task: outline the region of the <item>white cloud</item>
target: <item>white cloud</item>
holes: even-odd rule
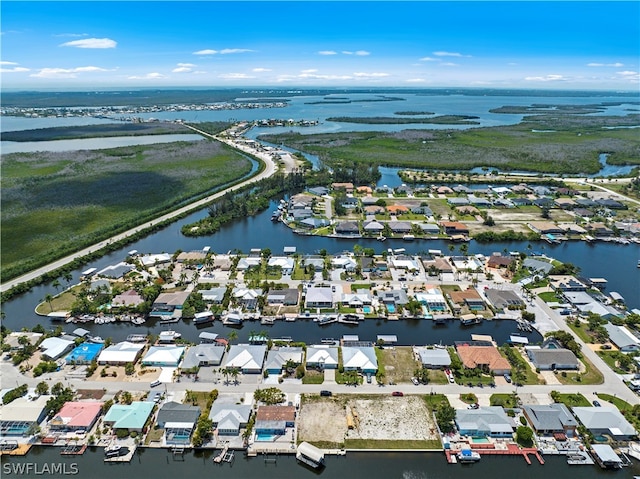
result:
[[[621,71],[615,73],[620,76],[624,80],[626,80],[634,82],[634,83],[640,80],[640,73],[636,71]]]
[[[420,58],[419,61],[423,62],[427,62],[438,61],[440,60],[430,57],[422,57],[424,58]]]
[[[233,49],[224,49],[220,50],[206,49],[193,52],[194,55],[214,55],[219,54],[223,55],[241,53],[252,52],[255,50],[246,49],[242,49],[237,48]]]
[[[406,82],[411,83],[422,83],[428,81],[422,78],[411,78],[413,79],[409,79],[405,80]]]
[[[506,64],[509,66],[518,66],[519,64],[515,62],[510,62]]]
[[[322,50],[324,51],[319,51],[318,54],[321,55],[327,56],[328,55],[336,55],[337,53],[336,51],[328,50]]]
[[[263,68],[257,67],[259,68],[253,68],[252,71],[256,73],[267,72],[273,71],[272,70],[267,68]]]
[[[19,64],[15,62],[5,61],[0,61],[0,65],[17,65]]]
[[[624,66],[624,64],[618,62],[614,63],[597,63],[593,62],[586,65],[589,67],[612,67],[619,68]]]
[[[548,74],[550,75],[543,76],[525,77],[526,82],[527,81],[546,82],[555,81],[566,81],[569,79],[562,75],[552,74]]]
[[[228,79],[251,79],[256,77],[252,76],[242,73],[226,73],[224,74],[218,75],[219,78]]]
[[[347,55],[366,56],[370,55],[370,52],[363,50],[359,50],[354,52],[352,51],[343,51],[340,53]]]
[[[305,69],[307,70],[302,70],[301,73],[315,73],[319,71],[316,69]]]
[[[208,49],[203,49],[205,50],[200,50],[192,53],[195,55],[214,55],[220,53],[216,50]]]
[[[349,80],[354,78],[348,75],[332,75],[322,74],[306,73],[302,73],[296,78],[303,79],[309,79],[332,80]]]
[[[172,69],[172,73],[188,73],[193,71],[192,68],[197,66],[195,64],[189,63],[178,63],[176,68]]]
[[[43,68],[38,72],[30,75],[31,77],[42,78],[58,78],[62,79],[69,78],[77,78],[77,73],[85,73],[102,72],[111,71],[106,69],[98,67],[92,66],[88,66],[84,67],[79,67],[70,69],[56,68]]]
[[[75,33],[64,33],[60,34],[55,34],[52,36],[57,37],[70,37],[72,38],[85,37],[89,35],[86,33],[77,34]]]
[[[0,68],[0,73],[14,73],[27,72],[31,70],[28,68],[16,66],[12,68]]]
[[[378,72],[370,73],[361,72],[360,72],[353,73],[353,76],[359,78],[377,78],[386,77],[390,75],[387,73]]]
[[[128,77],[128,79],[135,80],[145,80],[150,79],[148,80],[161,79],[166,78],[166,76],[160,73],[156,72],[152,72],[142,76],[132,76]]]
[[[442,66],[446,66],[450,67],[459,66],[458,64],[450,62],[445,62],[441,63]]]
[[[117,42],[111,39],[107,38],[87,38],[89,39],[76,40],[64,43],[59,46],[75,47],[79,48],[96,49],[101,49],[116,48]]]
[[[433,51],[433,55],[443,57],[468,57],[471,55],[464,55],[460,53],[456,52],[439,51],[435,51],[434,53]]]

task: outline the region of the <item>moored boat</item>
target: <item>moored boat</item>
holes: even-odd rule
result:
[[[463,449],[456,454],[457,458],[460,463],[473,463],[478,461],[482,458],[479,453],[470,449]]]

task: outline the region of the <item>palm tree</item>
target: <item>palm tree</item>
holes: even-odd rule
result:
[[[238,339],[238,333],[234,330],[233,330],[229,333],[228,338],[229,343],[231,343],[236,340]]]
[[[47,294],[44,299],[44,301],[45,301],[49,304],[51,312],[53,312],[52,302],[53,298],[54,297],[50,294]]]

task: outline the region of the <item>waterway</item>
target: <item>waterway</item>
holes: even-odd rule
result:
[[[473,464],[448,464],[442,452],[348,452],[346,456],[326,456],[326,467],[320,471],[312,470],[297,463],[293,455],[278,456],[276,462],[265,462],[263,457],[247,458],[239,451],[232,464],[217,465],[213,463],[214,452],[208,451],[187,453],[183,456],[173,456],[167,450],[146,448],[138,450],[130,463],[104,466],[102,448],[89,449],[83,456],[65,457],[60,455],[58,447],[34,447],[26,457],[2,457],[2,477],[61,477],[65,474],[42,474],[43,467],[51,468],[55,465],[66,465],[66,471],[76,470],[78,478],[109,479],[116,477],[151,477],[155,479],[173,479],[177,477],[223,477],[227,479],[268,479],[311,478],[416,479],[467,479],[504,477],[505,472],[509,470],[509,476],[521,479],[539,479],[543,477],[559,477],[587,479],[616,478],[629,478],[640,473],[640,466],[636,460],[632,466],[616,471],[605,471],[596,466],[569,466],[563,456],[545,456],[545,465],[540,465],[535,459],[529,466],[522,457],[508,456],[484,457],[480,462]],[[30,473],[18,473],[23,464],[32,464]],[[33,470],[35,466],[39,467],[40,475]]]

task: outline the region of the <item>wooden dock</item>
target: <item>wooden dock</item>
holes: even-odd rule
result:
[[[528,464],[533,464],[529,456],[529,455],[533,455],[542,466],[545,462],[539,452],[536,448],[522,448],[515,444],[507,444],[505,449],[486,448],[486,446],[482,447],[471,447],[474,451],[478,452],[481,456],[486,455],[521,455]],[[456,453],[459,451],[447,449],[445,453],[448,463],[453,464],[457,463]]]
[[[25,456],[29,451],[32,445],[33,444],[18,444],[9,448],[4,443],[0,449],[0,456],[4,455],[11,456]]]
[[[213,462],[216,463],[221,463],[223,460],[229,448],[228,444],[225,444],[224,448],[222,450],[217,456],[213,458]]]
[[[83,455],[87,448],[87,444],[76,444],[72,445],[71,444],[67,445],[62,448],[61,455]]]

